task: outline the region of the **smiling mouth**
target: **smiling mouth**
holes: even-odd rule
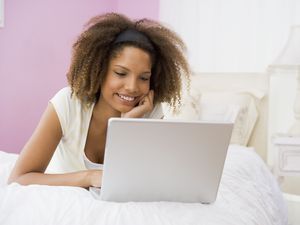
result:
[[[137,98],[138,97],[133,97],[120,94],[116,94],[123,100],[129,102],[134,102]]]

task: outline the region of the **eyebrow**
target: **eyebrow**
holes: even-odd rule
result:
[[[120,67],[125,70],[130,71],[129,69],[121,65],[115,64],[117,65],[113,65],[119,67]],[[151,74],[151,71],[146,71],[144,72],[142,73],[144,74]]]

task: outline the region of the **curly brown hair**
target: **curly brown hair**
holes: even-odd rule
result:
[[[92,18],[86,25],[86,29],[79,37],[73,46],[73,54],[71,64],[67,76],[69,85],[71,86],[72,91],[84,104],[89,105],[98,100],[101,90],[101,85],[105,78],[110,60],[116,56],[124,47],[129,45],[138,47],[150,53],[152,61],[152,68],[150,82],[150,89],[153,89],[155,94],[154,99],[154,103],[163,102],[167,102],[175,109],[177,105],[181,105],[181,88],[182,84],[181,76],[184,75],[189,82],[189,67],[185,57],[186,46],[177,34],[161,24],[155,21],[147,19],[136,20],[132,20],[123,15],[114,13],[109,13]],[[114,41],[120,33],[127,29],[134,29],[144,34],[151,42],[155,50],[154,52],[145,46],[138,43],[131,42],[114,45]]]

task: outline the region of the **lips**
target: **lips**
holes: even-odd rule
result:
[[[128,105],[134,104],[138,97],[136,96],[130,96],[117,93],[117,95],[122,102],[126,104],[130,104]]]

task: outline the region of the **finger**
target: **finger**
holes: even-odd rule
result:
[[[151,98],[149,94],[146,96],[145,97],[143,100],[143,105],[147,106],[151,106],[152,104]]]
[[[149,96],[151,103],[153,103],[154,97],[154,91],[152,90],[149,91]]]
[[[143,96],[139,102],[139,106],[145,104],[146,100],[146,96],[144,96],[144,98]]]

